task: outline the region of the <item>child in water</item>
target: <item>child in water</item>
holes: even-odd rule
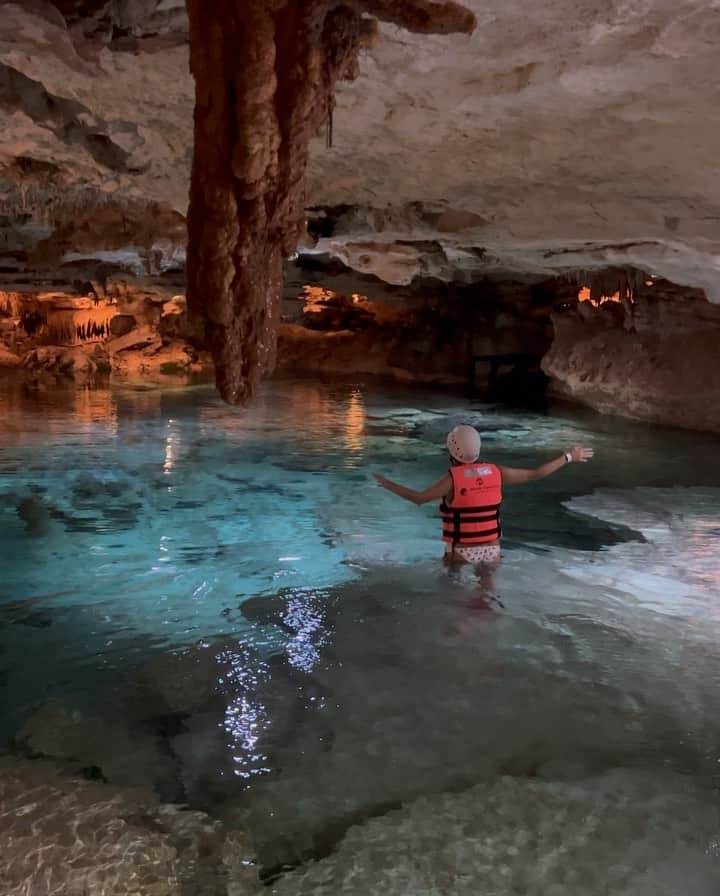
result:
[[[441,499],[442,538],[445,543],[445,561],[457,563],[496,564],[500,558],[500,514],[503,487],[542,479],[556,472],[571,462],[585,462],[593,457],[593,449],[579,445],[573,446],[557,458],[534,469],[513,468],[480,461],[481,437],[475,428],[469,425],[460,425],[451,430],[446,441],[451,463],[449,471],[433,485],[423,491],[417,491],[391,481],[379,474],[373,474],[379,485],[397,495],[418,505]]]

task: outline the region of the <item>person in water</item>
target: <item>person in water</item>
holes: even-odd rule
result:
[[[593,449],[579,445],[574,446],[555,459],[533,469],[525,469],[502,466],[480,460],[481,436],[471,425],[460,425],[451,430],[446,441],[451,463],[449,471],[433,485],[423,491],[417,491],[389,480],[379,474],[373,474],[379,485],[400,497],[419,505],[441,499],[442,538],[445,543],[445,558],[448,562],[471,563],[498,563],[500,555],[502,487],[538,480],[553,474],[571,462],[585,462],[593,457]]]

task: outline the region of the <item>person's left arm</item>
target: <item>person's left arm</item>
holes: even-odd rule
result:
[[[378,474],[373,474],[379,485],[396,495],[417,505],[421,505],[432,501],[441,499],[450,492],[452,485],[452,476],[447,472],[443,477],[434,484],[423,491],[418,491],[393,482]]]

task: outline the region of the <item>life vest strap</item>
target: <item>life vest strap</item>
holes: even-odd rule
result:
[[[501,528],[499,525],[493,529],[485,531],[481,533],[473,533],[462,536],[456,536],[456,532],[454,528],[450,529],[443,528],[443,538],[452,539],[454,544],[465,545],[475,542],[479,543],[485,541],[501,536]]]
[[[441,514],[443,525],[443,538],[452,539],[453,544],[463,544],[480,543],[500,536],[501,532],[499,509],[499,505],[494,505],[494,512],[480,516],[467,515],[477,508],[463,508],[451,509]],[[476,524],[478,523],[495,523],[495,527],[479,532],[464,532],[463,527],[467,524]]]
[[[495,511],[499,511],[501,504],[472,507],[450,508],[444,500],[440,508],[440,513],[456,514],[460,514],[464,516],[470,513],[479,513]]]
[[[499,517],[498,511],[493,511],[495,512],[478,515],[469,515],[459,514],[460,521],[464,523],[486,522],[494,520]],[[455,516],[453,512],[440,514],[444,522],[454,522]]]

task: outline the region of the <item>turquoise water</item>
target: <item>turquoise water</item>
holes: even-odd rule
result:
[[[269,872],[331,851],[348,827],[425,795],[457,792],[502,774],[524,777],[589,776],[618,767],[661,776],[670,768],[714,795],[720,755],[720,668],[718,439],[565,411],[554,415],[510,411],[445,394],[371,385],[278,381],[267,385],[249,410],[226,407],[209,388],[28,393],[9,388],[0,394],[0,557],[0,686],[4,708],[0,736],[4,750],[53,759],[74,773],[153,788],[165,799],[186,802],[249,827],[257,839],[261,866]],[[373,470],[416,487],[427,487],[445,471],[444,434],[457,422],[471,422],[484,433],[484,456],[507,465],[536,465],[576,441],[593,444],[597,459],[506,494],[504,559],[492,591],[469,570],[451,574],[441,565],[436,507],[417,508],[376,487]]]

